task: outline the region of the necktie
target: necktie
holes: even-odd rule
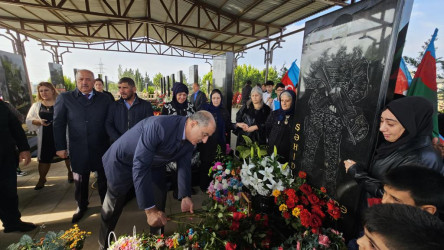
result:
[[[89,99],[91,94],[85,94],[84,96],[88,101]]]

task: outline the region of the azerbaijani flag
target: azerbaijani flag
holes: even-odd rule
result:
[[[412,79],[411,75],[403,58],[401,56],[400,69],[399,67],[397,78],[395,90],[394,92],[395,94],[406,95],[412,80]]]
[[[434,109],[435,113],[433,117],[433,122],[434,126],[433,133],[433,137],[439,137],[437,109],[437,92],[436,69],[436,59],[434,42],[438,33],[438,29],[435,29],[434,33],[430,42],[419,65],[406,96],[420,96],[425,98],[429,100],[434,105]]]
[[[286,87],[286,89],[290,89],[296,92],[296,88],[298,81],[299,77],[299,73],[300,71],[298,67],[294,61],[289,69],[282,78],[281,81]]]

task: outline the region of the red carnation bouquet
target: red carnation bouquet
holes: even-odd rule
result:
[[[287,224],[289,224],[298,231],[303,231],[308,230],[315,234],[318,233],[323,224],[324,220],[327,218],[334,220],[336,220],[340,218],[342,214],[339,204],[328,196],[325,188],[317,189],[306,183],[306,173],[301,170],[292,185],[282,191],[274,190],[272,194],[275,198],[275,202],[279,208]]]

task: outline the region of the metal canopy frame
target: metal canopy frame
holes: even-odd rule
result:
[[[84,49],[152,54],[207,59],[229,52],[241,52],[246,50],[250,44],[263,40],[268,40],[272,35],[282,34],[286,26],[336,5],[343,6],[348,4],[343,0],[189,0],[0,0],[0,27],[17,32],[40,42],[44,47],[71,49]]]

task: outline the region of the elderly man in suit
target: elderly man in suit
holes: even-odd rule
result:
[[[207,99],[205,93],[204,94],[201,90],[200,92],[200,87],[198,83],[193,83],[193,89],[194,93],[190,96],[190,101],[193,105],[196,111],[198,111],[202,109],[202,105],[207,102]]]
[[[34,224],[21,221],[21,215],[18,208],[17,181],[16,168],[18,162],[23,160],[26,166],[31,161],[30,148],[25,133],[18,119],[4,101],[0,100],[0,185],[0,195],[1,199],[0,204],[0,220],[2,221],[5,233],[18,231],[23,232],[30,231],[36,228]],[[17,155],[16,147],[18,148],[19,154]]]
[[[107,95],[94,90],[94,75],[91,71],[83,69],[84,70],[78,70],[76,76],[77,88],[73,91],[66,92],[61,94],[57,97],[54,109],[54,117],[53,124],[56,153],[59,157],[64,158],[68,157],[68,145],[66,137],[67,128],[68,126],[69,152],[75,185],[75,197],[78,207],[72,219],[73,224],[77,222],[82,218],[86,211],[88,206],[89,177],[91,171],[97,171],[98,175],[97,183],[99,193],[102,203],[105,197],[107,185],[102,163],[101,158],[109,146],[108,139],[105,128],[105,124],[108,108],[112,101]]]
[[[208,111],[199,111],[188,118],[181,116],[161,116],[146,118],[137,124],[117,140],[103,156],[103,162],[108,182],[108,189],[101,213],[101,227],[99,241],[102,248],[107,248],[107,239],[109,234],[115,227],[126,200],[126,195],[132,186],[134,186],[137,200],[140,209],[144,209],[152,233],[160,233],[159,229],[168,223],[164,212],[166,197],[166,163],[177,160],[178,174],[178,196],[181,200],[181,210],[193,212],[193,203],[190,197],[191,193],[191,160],[194,147],[201,142],[205,143],[215,130],[216,126],[213,116]]]

